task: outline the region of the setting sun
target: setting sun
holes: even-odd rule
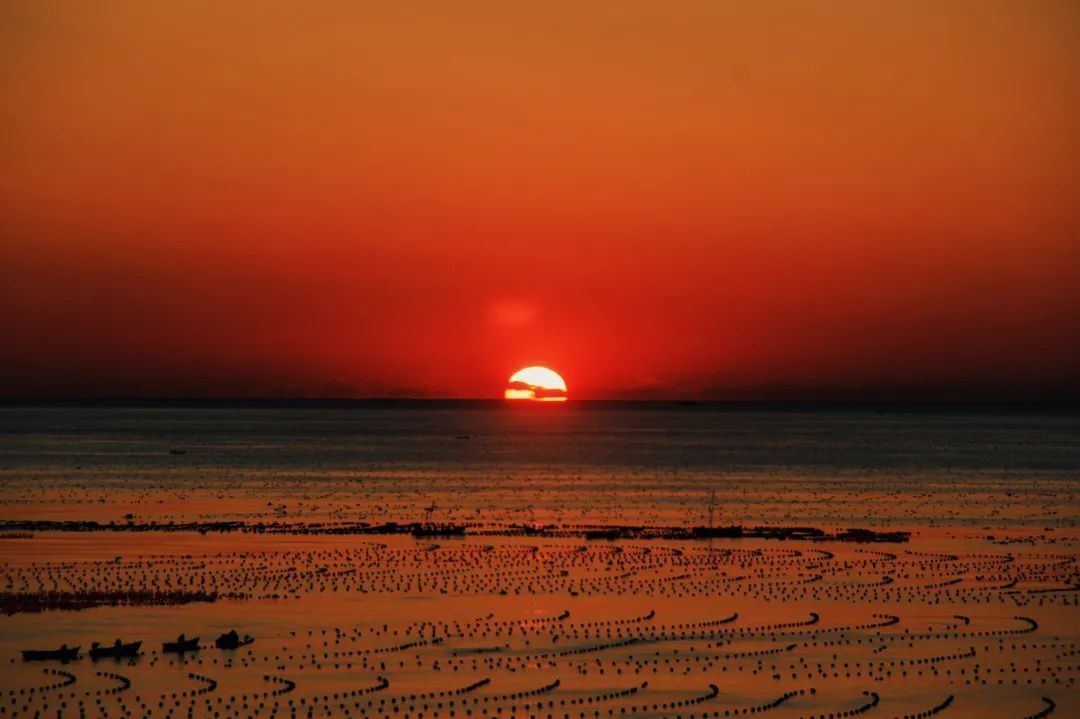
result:
[[[559,374],[548,368],[540,366],[530,366],[518,371],[511,376],[504,394],[505,399],[518,400],[547,401],[567,401],[567,387],[565,382]]]

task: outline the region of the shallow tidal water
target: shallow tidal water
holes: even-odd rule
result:
[[[702,717],[767,714],[778,717],[991,717],[1078,716],[1080,453],[1080,418],[1039,414],[840,411],[756,412],[670,405],[587,405],[572,403],[530,411],[493,404],[359,407],[0,407],[0,573],[4,612],[0,623],[0,716],[131,717]],[[688,529],[709,526],[804,527],[821,530],[823,539],[688,538]],[[144,642],[137,658],[90,660],[88,648],[117,639]],[[61,646],[81,646],[83,657],[69,662],[22,662],[20,651]],[[851,528],[910,533],[907,542],[837,542],[835,533]],[[463,528],[464,536],[416,536],[400,527],[415,522]],[[161,645],[181,633],[200,639],[198,652],[165,655]],[[217,649],[213,639],[232,628],[255,641],[236,650]],[[587,537],[611,526],[631,529],[614,539]]]

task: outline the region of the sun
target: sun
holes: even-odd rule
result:
[[[504,397],[509,400],[520,400],[554,402],[562,402],[567,400],[567,387],[565,382],[559,374],[549,368],[541,366],[530,366],[515,372],[509,379]]]

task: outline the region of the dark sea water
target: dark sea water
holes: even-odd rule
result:
[[[341,499],[362,493],[368,505],[383,497],[401,519],[431,505],[426,496],[449,493],[478,520],[514,521],[558,509],[582,518],[598,511],[607,518],[689,524],[700,522],[706,493],[719,492],[719,516],[735,520],[833,521],[858,518],[848,513],[860,506],[866,519],[897,524],[916,511],[922,520],[965,521],[1003,517],[1011,521],[1072,522],[1077,516],[1077,477],[1080,472],[1080,417],[1052,412],[936,411],[827,410],[813,407],[772,411],[722,405],[582,403],[522,407],[483,402],[392,402],[341,406],[334,403],[272,406],[8,407],[0,410],[0,468],[9,492],[23,486],[31,500],[44,489],[90,495],[97,491],[222,490],[222,516],[231,501],[286,498],[319,490]],[[889,496],[893,505],[881,506],[860,501]],[[448,519],[466,517],[445,503]],[[777,498],[802,505],[778,506]],[[411,508],[403,492],[416,494]]]
[[[718,406],[635,403],[580,403],[509,408],[501,403],[397,402],[347,407],[298,405],[281,407],[0,407],[0,451],[9,464],[38,461],[70,442],[93,449],[93,460],[154,458],[160,449],[183,445],[207,460],[256,464],[308,465],[315,462],[374,463],[411,467],[450,463],[472,466],[549,464],[627,467],[681,467],[705,470],[752,470],[778,467],[856,470],[867,468],[1080,470],[1080,416],[1050,412],[823,410],[772,411]]]

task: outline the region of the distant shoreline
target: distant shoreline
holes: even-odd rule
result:
[[[502,399],[339,398],[80,398],[0,399],[0,409],[68,408],[95,409],[355,409],[407,410],[426,409],[539,411],[552,412],[583,410],[597,411],[614,410],[730,412],[771,412],[804,413],[823,412],[889,414],[964,414],[993,415],[998,414],[1080,416],[1080,402],[1071,400],[1053,401],[895,401],[845,400],[825,401],[803,400],[572,400],[564,404],[512,402]]]

